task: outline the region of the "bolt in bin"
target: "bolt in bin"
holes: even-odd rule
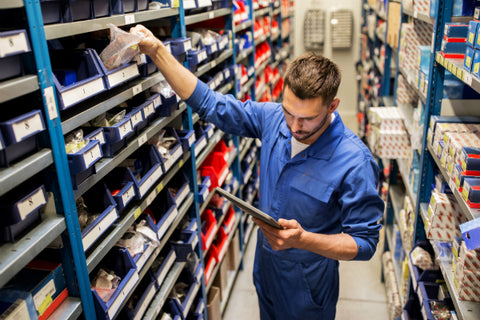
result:
[[[101,159],[103,155],[99,140],[90,140],[82,149],[77,152],[73,153],[68,153],[67,155],[70,172],[74,189],[77,189],[80,184],[87,178],[96,172],[94,163]]]

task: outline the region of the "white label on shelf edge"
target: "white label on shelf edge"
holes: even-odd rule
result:
[[[93,148],[83,154],[83,157],[85,168],[89,168],[92,164],[102,156],[101,154],[100,143],[96,143]]]
[[[42,188],[40,188],[37,192],[27,199],[25,201],[17,203],[17,209],[22,220],[23,220],[32,212],[38,208],[46,204],[46,198]]]
[[[189,148],[195,141],[195,134],[193,133],[189,136],[188,140]]]
[[[125,207],[126,205],[135,195],[133,184],[132,184],[122,196],[121,199],[123,206]]]
[[[83,85],[64,92],[60,94],[62,98],[64,106],[68,107],[76,103],[80,100],[82,100],[94,95],[105,89],[103,78],[99,78]]]
[[[55,284],[53,279],[50,280],[50,281],[33,296],[33,300],[35,307],[37,311],[40,310],[41,305],[44,303],[45,299],[51,298],[56,292]]]
[[[161,239],[165,233],[169,228],[171,225],[173,221],[177,216],[178,214],[178,210],[175,208],[169,215],[165,221],[162,224],[159,229],[157,233],[158,238]]]
[[[18,53],[22,53],[30,51],[28,45],[25,33],[26,32],[22,32],[15,35],[8,36],[4,37],[0,37],[0,58],[2,58],[9,54]]]
[[[468,85],[471,86],[472,84],[472,75],[470,73],[466,72],[464,73],[464,77],[463,81]]]
[[[137,282],[139,278],[139,274],[135,271],[132,276],[124,287],[110,307],[108,311],[108,316],[109,314],[110,319],[113,319],[116,314],[122,303],[126,298]]]
[[[135,15],[133,14],[128,14],[126,15],[125,16],[125,24],[134,24],[135,22]]]
[[[85,252],[104,231],[115,221],[118,215],[117,216],[116,208],[113,208],[94,228],[83,237],[82,241]]]
[[[133,87],[132,88],[132,92],[133,96],[134,96],[140,93],[141,91],[142,93],[142,86],[143,85],[139,84]]]
[[[139,147],[146,143],[148,140],[146,132],[145,134],[144,134],[138,138],[138,145]]]
[[[202,139],[200,143],[196,145],[194,149],[195,151],[195,155],[198,156],[198,153],[207,145],[206,138],[204,136],[200,139]]]
[[[44,95],[47,106],[49,119],[52,120],[56,119],[58,117],[57,104],[56,106],[54,91],[52,86],[45,88],[43,93]]]
[[[136,64],[131,64],[131,65],[125,68],[111,74],[107,76],[108,81],[111,87],[113,87],[121,83],[139,75],[139,73],[138,68]]]
[[[12,129],[15,137],[15,141],[18,142],[22,141],[25,138],[32,135],[45,129],[41,119],[40,113],[38,113],[33,116],[20,122],[12,124]]]
[[[210,12],[209,15],[209,19],[213,19],[214,17],[214,12]]]
[[[153,100],[154,108],[158,108],[157,107],[162,105],[161,97],[159,96],[158,96]]]

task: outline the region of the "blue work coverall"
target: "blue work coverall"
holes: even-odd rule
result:
[[[363,143],[352,131],[345,127],[336,110],[334,120],[318,140],[291,159],[291,135],[285,120],[281,104],[275,103],[240,102],[230,95],[225,95],[212,91],[199,80],[194,92],[186,102],[199,116],[227,133],[261,139],[262,143],[260,159],[260,209],[272,216],[276,220],[280,218],[297,220],[305,230],[316,233],[329,234],[348,233],[356,241],[358,249],[356,260],[369,260],[375,252],[381,226],[378,222],[383,214],[384,204],[377,192],[379,169],[370,152]],[[254,266],[254,280],[259,302],[261,319],[334,319],[339,288],[338,261],[327,258],[306,250],[294,249],[274,251],[259,229]]]

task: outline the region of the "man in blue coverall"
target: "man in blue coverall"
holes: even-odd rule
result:
[[[230,95],[224,95],[213,91],[179,63],[150,31],[142,26],[138,25],[129,32],[145,34],[145,38],[140,44],[141,51],[150,56],[173,89],[200,117],[214,124],[222,130],[232,134],[261,139],[262,143],[260,159],[260,209],[273,217],[284,229],[276,229],[254,218],[259,228],[254,268],[254,280],[259,302],[261,319],[334,319],[339,290],[338,260],[369,260],[375,252],[381,226],[378,222],[382,216],[384,204],[377,192],[379,169],[370,152],[363,143],[352,131],[345,127],[337,111],[339,100],[335,98],[341,77],[338,67],[331,60],[312,54],[307,54],[296,59],[290,63],[284,79],[283,103],[260,103],[249,101],[243,103]]]

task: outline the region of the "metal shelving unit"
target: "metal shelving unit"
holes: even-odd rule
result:
[[[119,218],[97,241],[94,247],[84,252],[76,210],[75,200],[96,184],[100,183],[116,167],[165,126],[172,125],[192,130],[199,118],[183,101],[170,117],[156,119],[112,158],[103,158],[94,165],[96,173],[87,178],[73,190],[64,145],[64,136],[100,115],[133,98],[164,80],[160,71],[143,78],[136,78],[64,110],[59,110],[54,96],[54,105],[44,94],[46,90],[55,89],[51,64],[49,58],[47,41],[106,30],[109,23],[120,26],[125,30],[138,23],[172,25],[172,37],[186,37],[186,26],[221,17],[225,18],[226,28],[233,31],[233,40],[236,32],[253,31],[253,19],[267,15],[280,17],[281,8],[270,6],[253,12],[253,5],[249,6],[251,19],[236,26],[232,26],[233,8],[225,8],[186,16],[182,7],[134,12],[89,20],[43,25],[39,2],[19,0],[0,0],[0,9],[26,8],[30,39],[38,74],[25,75],[14,79],[0,82],[0,104],[38,91],[43,98],[48,135],[53,146],[42,149],[9,167],[0,169],[0,196],[43,171],[50,170],[54,173],[52,177],[58,181],[59,194],[55,194],[59,215],[44,215],[41,223],[15,244],[3,244],[0,248],[0,287],[53,241],[61,235],[68,254],[72,256],[73,263],[64,263],[64,269],[75,278],[67,280],[73,289],[68,291],[70,296],[51,315],[51,319],[75,319],[82,317],[88,320],[96,317],[90,285],[90,274],[99,264],[107,253],[180,170],[187,169],[192,190],[178,210],[178,214],[160,241],[160,246],[149,258],[139,274],[141,279],[163,246],[167,244],[171,235],[188,213],[200,220],[200,207],[194,200],[198,193],[195,171],[225,134],[217,129],[197,158],[192,152],[188,152],[154,183],[149,192],[141,200],[133,200]],[[144,317],[151,320],[157,316],[184,267],[185,263],[175,263]],[[233,45],[217,57],[198,68],[195,74],[199,76],[206,74],[221,63],[234,64],[243,59],[248,59],[249,65],[253,65],[254,47],[238,53]],[[254,98],[255,77],[273,61],[268,58],[256,71],[239,93],[236,79],[216,89],[223,94],[233,92],[235,96],[249,91]],[[229,156],[228,163],[235,177],[241,177],[239,161],[243,159],[255,141],[251,139],[241,151],[235,148]],[[245,238],[243,232],[244,215],[237,215],[234,228],[228,239],[229,243],[236,231],[242,239],[249,239],[255,226],[251,223]],[[274,68],[289,56],[288,50],[283,50],[273,63]],[[279,35],[269,35],[262,36],[259,42],[266,41],[281,43]],[[230,278],[228,292],[232,289],[235,277],[241,267],[241,262]],[[206,298],[204,279],[198,294]],[[198,257],[203,261],[203,251],[199,248]],[[228,298],[222,301],[222,312],[225,308]],[[233,142],[238,148],[238,137],[234,137]],[[121,302],[126,304],[131,293]],[[290,41],[288,35],[281,40]]]

